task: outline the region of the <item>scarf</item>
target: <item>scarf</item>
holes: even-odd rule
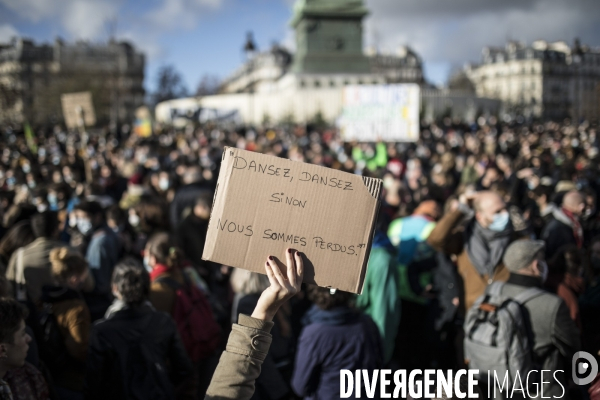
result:
[[[119,299],[115,298],[113,302],[109,307],[106,312],[104,318],[107,319],[111,318],[115,314],[120,311],[126,310],[131,308],[132,306]],[[142,303],[140,307],[146,307],[154,311],[154,308],[150,302],[147,300]]]
[[[170,271],[172,269],[162,264],[156,264],[150,274],[150,277],[152,282],[156,280],[159,276],[164,274]]]
[[[513,232],[512,222],[508,224],[504,231],[498,232],[482,227],[474,218],[465,230],[466,238],[465,242],[468,256],[473,265],[482,276],[486,275],[491,276],[495,269],[500,263],[505,250],[509,243]]]
[[[580,223],[573,213],[563,208],[553,210],[553,217],[560,222],[572,228],[576,243],[577,247],[581,250],[583,243],[583,231],[582,227]]]

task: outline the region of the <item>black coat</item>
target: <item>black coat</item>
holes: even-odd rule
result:
[[[542,232],[542,240],[544,240],[546,244],[546,258],[551,259],[558,251],[562,247],[566,245],[577,244],[577,242],[572,227],[554,218],[552,218],[544,228]]]
[[[176,230],[176,237],[178,245],[184,252],[187,258],[197,267],[205,267],[206,261],[202,260],[202,255],[206,239],[208,224],[208,220],[202,220],[192,213],[179,223]]]
[[[165,399],[174,397],[174,388],[192,373],[192,365],[186,353],[173,320],[165,313],[158,312],[149,306],[143,305],[139,307],[125,308],[115,312],[108,318],[101,320],[95,324],[92,330],[88,355],[85,387],[84,391],[86,399]]]

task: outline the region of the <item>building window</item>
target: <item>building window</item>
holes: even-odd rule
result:
[[[315,80],[314,86],[317,88],[321,87],[321,84],[319,80]]]
[[[360,85],[364,84],[363,83],[363,81],[362,80],[358,80],[357,84]]]
[[[303,80],[301,80],[300,83],[300,87],[304,88],[305,86],[306,88],[306,82]]]
[[[329,83],[330,88],[331,87],[335,87],[335,81],[331,80]]]

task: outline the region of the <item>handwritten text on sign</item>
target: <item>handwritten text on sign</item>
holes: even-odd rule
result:
[[[287,244],[311,248],[322,251],[342,253],[351,256],[358,256],[361,249],[365,248],[366,244],[337,243],[317,235],[304,235],[297,232],[283,232],[274,228],[258,229],[249,224],[245,224],[224,217],[217,220],[216,229],[222,232],[234,235],[242,235],[248,237],[253,237],[256,231],[261,231],[259,238],[262,240],[283,242]],[[242,157],[236,156],[233,166],[234,170],[241,170],[283,179],[291,184],[296,178],[298,182],[319,185],[334,189],[350,191],[354,190],[351,182],[337,178],[304,171],[294,171],[290,168],[283,168],[267,163],[258,163],[253,160],[249,161]],[[308,201],[284,193],[280,191],[271,194],[266,201],[300,209],[306,209]]]
[[[234,169],[245,170],[256,173],[261,173],[267,175],[287,179],[290,183],[295,179],[294,172],[289,168],[285,168],[277,167],[272,164],[268,164],[258,163],[253,160],[249,162],[242,157],[236,156],[233,167]],[[353,190],[352,182],[345,181],[337,178],[329,177],[323,175],[313,174],[309,172],[303,171],[298,174],[298,181],[308,183],[317,184],[341,190]]]
[[[358,256],[358,252],[365,247],[365,243],[357,244],[342,244],[328,241],[319,236],[312,236],[310,243],[305,234],[304,236],[294,233],[282,232],[269,228],[263,230],[260,238],[264,240],[280,241],[289,244],[298,245],[302,247],[309,246],[316,249],[325,251],[338,252],[351,256]],[[228,233],[242,235],[248,237],[254,236],[254,229],[252,225],[241,224],[232,220],[219,218],[216,229]]]

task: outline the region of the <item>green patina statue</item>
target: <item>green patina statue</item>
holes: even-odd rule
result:
[[[291,24],[295,29],[296,37],[296,50],[292,71],[299,73],[369,73],[369,62],[362,52],[363,42],[363,34],[362,19],[369,13],[362,0],[298,0],[294,7],[294,13]]]

